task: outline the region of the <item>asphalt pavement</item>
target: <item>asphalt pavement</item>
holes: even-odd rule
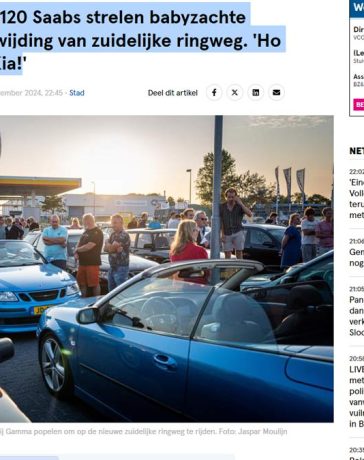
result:
[[[106,422],[111,421],[85,404],[77,398],[72,398],[69,400],[61,401],[51,395],[47,390],[43,382],[38,361],[37,339],[34,332],[31,334],[20,334],[9,336],[13,341],[15,346],[15,355],[12,359],[0,364],[0,386],[5,390],[18,406],[27,416],[33,422],[77,422],[81,423],[88,422]]]

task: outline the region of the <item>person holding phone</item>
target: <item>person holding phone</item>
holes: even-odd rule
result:
[[[230,258],[234,249],[235,249],[236,258],[243,259],[244,239],[244,235],[242,222],[245,214],[246,215],[251,218],[253,212],[242,202],[237,193],[236,189],[232,188],[228,188],[225,192],[226,201],[220,205],[221,233],[221,238],[223,245],[223,249],[225,254],[225,258]]]

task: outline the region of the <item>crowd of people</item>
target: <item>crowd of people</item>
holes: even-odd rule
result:
[[[15,218],[8,216],[9,217],[0,216],[0,239],[10,239],[14,240],[21,239],[30,231],[39,229],[39,225],[32,216],[27,219],[20,217],[15,217]]]
[[[69,229],[84,229],[74,252],[74,256],[78,264],[77,280],[83,296],[100,294],[99,271],[102,250],[108,254],[110,267],[108,275],[108,287],[110,291],[128,279],[129,270],[130,237],[126,229],[137,228],[158,229],[162,227],[157,217],[149,222],[148,212],[143,212],[139,220],[135,217],[131,220],[125,230],[123,217],[115,213],[111,218],[111,233],[103,245],[103,232],[97,225],[95,218],[92,214],[85,214],[82,219],[82,226],[78,218],[72,218]],[[307,262],[333,248],[333,213],[331,208],[324,208],[322,212],[322,221],[316,222],[314,209],[308,206],[305,210],[302,220],[298,213],[291,214],[281,245],[281,268],[287,268],[302,261]],[[208,224],[208,217],[205,211],[188,208],[180,213],[172,212],[165,228],[177,229],[170,250],[170,262],[208,258],[207,250],[211,243],[211,228]],[[244,240],[243,223],[245,216],[252,217],[252,210],[242,202],[234,188],[228,188],[225,193],[225,201],[220,204],[220,242],[226,258],[231,258],[233,252],[237,258],[243,258]],[[44,255],[49,262],[62,269],[66,269],[68,229],[60,224],[60,218],[53,214],[50,219],[50,225],[43,230],[42,237],[45,246]],[[0,239],[21,239],[29,231],[39,229],[39,225],[32,216],[28,219],[5,217],[0,216]],[[278,214],[273,212],[267,218],[266,223],[278,226]]]

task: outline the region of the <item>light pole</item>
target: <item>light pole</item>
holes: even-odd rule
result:
[[[191,205],[192,197],[191,199],[192,187],[192,169],[187,169],[186,172],[189,173],[190,177],[189,178],[189,205]]]
[[[96,186],[95,181],[90,182],[93,184],[93,214],[96,219]]]

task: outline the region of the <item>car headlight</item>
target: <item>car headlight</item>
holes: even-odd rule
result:
[[[67,286],[66,291],[66,295],[71,295],[78,294],[80,291],[79,287],[77,283],[74,283],[74,284]]]
[[[14,293],[5,291],[6,292],[0,292],[0,302],[17,302],[18,300]]]

